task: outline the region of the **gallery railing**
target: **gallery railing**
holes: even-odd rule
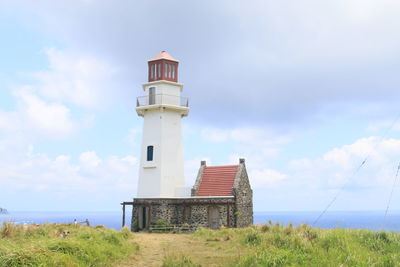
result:
[[[138,107],[154,105],[168,105],[184,107],[189,107],[189,102],[188,98],[184,97],[174,96],[176,95],[159,94],[155,94],[153,95],[143,96],[137,97],[137,101],[136,106]]]

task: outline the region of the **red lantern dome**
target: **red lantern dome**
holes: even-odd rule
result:
[[[148,61],[148,81],[151,82],[160,80],[164,80],[174,82],[178,82],[178,67],[179,61],[175,59],[165,51],[163,51]]]

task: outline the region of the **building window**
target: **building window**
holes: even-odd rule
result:
[[[175,65],[172,65],[172,79],[175,79]]]
[[[161,64],[157,64],[158,70],[158,76],[156,77],[160,78],[161,76]]]
[[[153,158],[154,146],[147,146],[147,161],[153,161]]]
[[[151,71],[150,69],[151,79],[154,79],[154,65],[151,65]]]
[[[156,88],[154,87],[150,87],[149,90],[149,105],[153,105],[156,104]]]

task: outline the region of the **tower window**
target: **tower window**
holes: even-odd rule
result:
[[[147,146],[147,161],[153,161],[153,158],[154,146]]]
[[[175,65],[172,65],[172,79],[175,79]]]
[[[149,90],[149,105],[154,105],[156,102],[156,88],[154,87],[150,87]]]
[[[151,75],[151,79],[154,79],[154,65],[151,65],[151,70],[150,71]]]

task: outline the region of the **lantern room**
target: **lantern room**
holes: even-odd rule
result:
[[[179,61],[175,59],[165,51],[163,51],[153,58],[148,61],[148,81],[151,82],[160,80],[164,80],[174,82],[178,82],[178,67]]]

